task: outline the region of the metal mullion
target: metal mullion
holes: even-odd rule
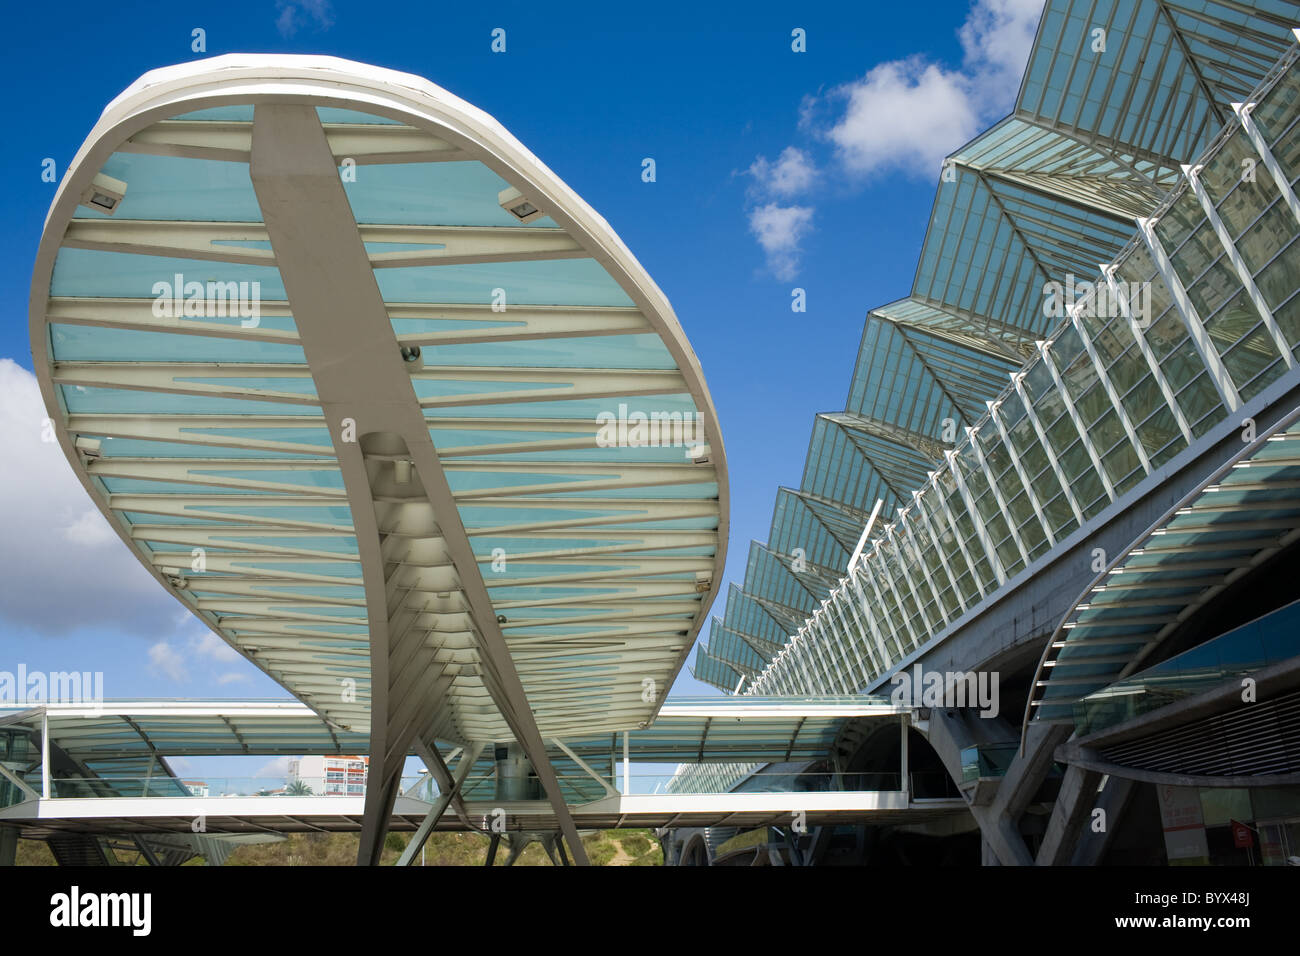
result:
[[[937,479],[937,472],[936,477],[932,484],[940,508],[948,523],[958,547],[971,573],[972,579],[981,598],[984,593],[984,583],[977,566],[968,548],[964,537],[948,504],[947,497]]]
[[[1070,315],[1070,320],[1096,370],[1099,381],[1112,404],[1124,430],[1139,458],[1145,472],[1149,474],[1151,470],[1150,460],[1137,435],[1136,431],[1101,359],[1080,317],[1080,309],[1074,309]]]
[[[811,622],[818,634],[820,648],[824,651],[823,658],[828,670],[827,690],[833,690],[838,684],[845,694],[851,694],[852,690],[847,689],[847,682],[844,677],[844,672],[840,664],[848,659],[838,643],[835,629],[830,626],[826,611],[827,604],[823,604],[820,614],[816,615]]]
[[[815,612],[805,623],[804,628],[807,640],[809,658],[813,663],[826,692],[834,692],[834,675],[825,650],[821,645],[823,636],[818,625],[818,616]]]
[[[797,672],[794,664],[789,662],[793,659],[793,648],[791,652],[786,656],[787,666],[782,669],[782,676],[786,693],[792,696],[798,696],[801,692],[797,679]]]
[[[818,668],[818,662],[813,655],[813,649],[810,645],[814,635],[809,630],[806,622],[800,629],[800,638],[794,646],[794,650],[803,666],[803,672],[809,681],[809,687],[806,691],[813,695],[820,692],[820,683],[823,677],[822,672]]]
[[[882,622],[894,644],[900,659],[906,655],[896,627],[886,618],[882,618]],[[884,611],[887,607],[875,573],[868,573],[865,577],[876,597],[878,606]],[[859,566],[866,564],[864,560]],[[900,606],[900,616],[902,611]]]
[[[885,542],[879,542],[877,545],[879,561],[884,578],[895,601],[900,616],[911,640],[913,648],[919,647],[921,642],[912,622],[895,581],[893,571],[890,567],[884,553]],[[900,653],[906,653],[900,643]]]
[[[1081,57],[1077,55],[1069,58],[1070,68],[1061,87],[1060,98],[1051,121],[1052,126],[1058,128],[1062,125],[1062,114],[1066,103],[1070,98],[1071,85]],[[1085,24],[1094,22],[1096,0],[1092,0],[1087,16],[1082,19]],[[1060,57],[1065,56],[1065,51],[1059,43],[1055,48],[1059,57],[1055,63],[1060,63]],[[1089,79],[1094,75],[1101,58],[1097,57],[1092,64]],[[1078,114],[1076,113],[1066,125],[1072,128],[1077,127]],[[1064,37],[1069,21],[1069,17],[1063,17],[1062,32],[1060,36]],[[1080,103],[1076,110],[1081,109],[1086,102],[1086,96],[1079,96]],[[1089,34],[1085,33],[1080,39],[1086,44]],[[1087,90],[1087,83],[1083,89]]]
[[[860,563],[855,571],[849,574],[849,578],[859,598],[863,617],[867,622],[880,654],[877,665],[880,674],[886,669],[890,658],[883,635],[872,611],[859,579],[859,570],[865,567],[864,563]],[[865,576],[865,571],[860,572]]]
[[[1141,124],[1136,130],[1133,139],[1137,142],[1144,142],[1152,127],[1159,129],[1153,114],[1155,100],[1162,88],[1158,78],[1164,76],[1170,53],[1176,43],[1163,44],[1159,61],[1151,75],[1153,79],[1149,84],[1144,98],[1137,110],[1137,114],[1142,120]],[[1137,82],[1130,82],[1124,98],[1126,102],[1119,115],[1129,115],[1134,105],[1133,95],[1136,91]],[[1153,36],[1147,36],[1138,62],[1145,63],[1151,52]],[[1153,149],[1167,156],[1167,149],[1161,149],[1168,144],[1153,144]],[[1165,107],[1166,111],[1175,97],[1171,89]],[[1169,28],[1172,35],[1175,29],[1171,24]],[[1141,75],[1135,73],[1134,81]],[[1162,12],[1158,6],[1157,12]],[[1155,22],[1159,22],[1158,15]]]
[[[968,432],[971,447],[974,452],[991,491],[1008,527],[1010,536],[1019,550],[1023,563],[1027,567],[1030,559],[1027,551],[1020,537],[1018,529],[1002,492],[983,452],[977,429],[969,427]]]
[[[1171,294],[1174,304],[1182,319],[1211,379],[1214,383],[1228,412],[1235,412],[1242,405],[1239,393],[1194,306],[1190,301],[1181,280],[1175,272],[1150,219],[1137,219],[1139,230],[1151,253],[1157,269]]]
[[[1255,283],[1248,266],[1238,251],[1227,228],[1222,221],[1199,177],[1200,167],[1183,166],[1183,171],[1238,277],[1259,314],[1288,368],[1293,368],[1295,364],[1293,353],[1276,322],[1274,315]]]
[[[791,645],[791,655],[802,671],[806,681],[806,693],[810,695],[816,694],[816,684],[813,678],[812,671],[806,661],[802,640],[804,632],[801,628],[792,638]]]
[[[927,533],[933,543],[954,595],[963,612],[967,611],[967,605],[958,584],[941,541],[935,530],[925,507],[920,500],[920,491],[913,491],[913,500],[922,523],[925,527]]]
[[[933,622],[925,610],[911,573],[908,569],[908,564],[905,551],[895,538],[892,524],[886,530],[886,536],[894,548],[897,555],[900,571],[915,604],[919,615],[924,623],[929,637],[932,638],[936,632]]]
[[[856,661],[858,666],[858,672],[862,677],[863,683],[859,686],[864,686],[868,676],[865,665],[858,645],[858,641],[854,639],[856,631],[860,630],[860,623],[854,618],[855,627],[850,624],[848,616],[845,612],[845,606],[849,606],[851,611],[851,603],[847,598],[842,581],[840,587],[831,593],[831,606],[841,625],[841,632],[845,637],[846,650],[852,652],[852,659]],[[849,656],[847,651],[845,655],[847,661]]]
[[[828,604],[824,606],[823,610],[828,612],[822,615],[823,619],[817,622],[826,643],[826,651],[835,664],[834,676],[838,678],[840,688],[847,695],[851,695],[855,692],[850,686],[849,656],[843,642],[844,632],[835,628],[829,616],[830,598],[828,598]]]
[[[849,595],[847,588],[847,583],[842,583],[840,592],[842,604],[840,611],[842,618],[846,607],[856,625],[856,632],[859,639],[852,642],[853,650],[858,662],[863,678],[862,688],[866,687],[874,676],[862,654],[864,647],[876,674],[880,672],[871,649],[870,641],[867,634],[867,627]]]
[[[1249,140],[1273,179],[1283,199],[1291,210],[1296,220],[1300,223],[1300,202],[1297,198],[1286,175],[1282,170],[1271,150],[1253,119],[1252,112],[1256,103],[1247,104],[1231,104]]]
[[[1081,442],[1111,501],[1114,501],[1116,496],[1112,482],[1102,465],[1099,457],[1088,436],[1088,431],[1081,418],[1059,372],[1056,368],[1045,342],[1038,342],[1038,347],[1042,361],[1047,369],[1060,396],[1068,415],[1075,427]]]
[[[1045,513],[1030,480],[1019,459],[1018,451],[1012,442],[1008,432],[998,413],[998,404],[988,402],[990,417],[1006,447],[1013,466],[1021,482],[1027,497],[1038,519],[1050,546],[1054,546],[1056,542],[1055,534],[1046,518]]]
[[[1130,329],[1165,400],[1173,413],[1186,442],[1191,445],[1193,438],[1190,426],[1182,409],[1176,400],[1175,395],[1152,349],[1145,336],[1145,328],[1139,325],[1133,315],[1127,297],[1120,289],[1115,276],[1116,265],[1110,265],[1102,269],[1111,291],[1112,301],[1118,302],[1121,311],[1128,321]]]
[[[840,651],[844,660],[844,673],[849,679],[850,683],[857,684],[858,679],[853,670],[853,662],[857,661],[859,675],[862,671],[862,655],[853,641],[853,630],[841,604],[844,599],[844,594],[839,587],[831,592],[829,611],[839,623]]]
[[[805,640],[805,653],[814,673],[828,692],[833,688],[833,673],[824,650],[820,645],[819,635],[816,625],[816,613],[805,622],[802,630]]]
[[[923,560],[922,551],[910,523],[906,520],[907,512],[903,509],[899,509],[898,521],[909,542],[912,549],[915,553],[918,572],[922,575],[933,598],[936,613],[942,616],[944,627],[950,622],[938,588],[935,583],[928,567]]]
[[[974,528],[1000,586],[1006,583],[1006,573],[975,507],[974,501],[956,465],[957,451],[948,451],[947,455],[948,465],[956,483],[957,488],[968,511]]]
[[[774,658],[771,670],[769,675],[764,675],[764,681],[771,677],[772,688],[783,694],[794,695],[795,690],[790,668],[784,665],[787,659],[784,650]]]

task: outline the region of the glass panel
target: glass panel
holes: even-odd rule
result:
[[[1234,243],[1253,275],[1263,267],[1300,232],[1300,225],[1285,203],[1277,202]]]

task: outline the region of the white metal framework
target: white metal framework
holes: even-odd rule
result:
[[[701,370],[665,297],[601,218],[490,117],[421,78],[326,57],[231,55],[150,72],[110,104],[69,168],[49,214],[33,277],[30,316],[35,370],[60,443],[92,498],[155,577],[221,637],[336,727],[369,733],[379,780],[368,808],[372,850],[403,761],[416,743],[519,740],[544,783],[553,784],[542,739],[641,727],[653,718],[716,592],[726,553],[727,482],[721,435]]]

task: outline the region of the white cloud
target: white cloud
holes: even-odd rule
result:
[[[180,682],[187,682],[191,677],[191,668],[211,674],[213,663],[227,664],[246,660],[232,646],[208,629],[187,611],[170,616],[176,632],[174,636],[159,641],[151,646],[148,651],[151,673]],[[249,681],[253,675],[250,670],[226,670],[213,678],[218,685]]]
[[[186,682],[190,678],[183,654],[173,645],[166,641],[160,641],[149,647],[148,652],[151,672],[157,675],[167,677],[177,682]]]
[[[1031,48],[1043,0],[977,0],[957,33],[963,49],[963,63],[957,70],[918,55],[877,64],[858,80],[838,86],[823,96],[806,96],[800,111],[800,129],[831,146],[835,162],[818,163],[806,150],[788,145],[774,161],[759,155],[745,172],[752,180],[747,196],[748,209],[749,227],[766,254],[768,268],[778,280],[787,281],[796,276],[800,263],[800,241],[812,229],[813,206],[784,204],[811,188],[836,166],[848,180],[863,180],[883,172],[900,172],[922,178],[937,179],[943,158],[1010,110]]]
[[[768,267],[778,280],[787,281],[793,279],[797,272],[801,255],[800,242],[812,226],[813,208],[805,206],[782,206],[775,203],[769,203],[752,209],[749,214],[749,227],[766,254]]]
[[[92,625],[155,640],[173,632],[170,620],[179,607],[114,532],[92,502],[56,443],[42,440],[47,415],[34,375],[9,359],[0,359],[0,444],[6,463],[0,470],[0,521],[8,546],[0,549],[0,623],[9,629],[30,631],[50,638]]]
[[[754,190],[759,194],[788,198],[809,188],[817,177],[816,169],[807,153],[793,145],[784,149],[776,161],[772,162],[762,156],[757,157],[746,172],[754,179]]]
[[[117,540],[112,528],[102,514],[92,507],[88,507],[81,515],[61,529],[62,536],[74,545],[93,547]]]
[[[958,31],[975,88],[988,112],[1008,112],[1026,66],[1043,6],[1042,0],[981,0],[973,8],[967,20]]]
[[[804,122],[834,145],[837,158],[850,175],[865,177],[882,171],[901,171],[927,178],[937,176],[942,158],[972,138],[981,129],[1010,110],[1026,63],[1042,7],[1042,0],[979,0],[958,32],[965,56],[961,69],[952,69],[918,56],[877,64],[859,80],[837,87],[824,99],[810,98],[803,109]],[[817,129],[816,115],[842,103],[842,112],[828,125]]]
[[[279,13],[276,23],[277,28],[281,35],[287,38],[296,34],[300,26],[311,20],[318,31],[328,29],[333,23],[332,7],[328,0],[278,0],[277,7]]]
[[[253,775],[255,778],[270,777],[287,777],[289,770],[289,764],[293,757],[287,756],[282,756],[274,759],[260,767]]]
[[[879,64],[861,80],[841,87],[834,95],[846,99],[844,114],[825,134],[836,147],[836,155],[851,174],[866,175],[890,168],[930,175],[936,174],[943,157],[955,147],[971,138],[978,129],[978,117],[962,75],[915,58]]]
[[[198,656],[221,662],[239,661],[245,659],[232,646],[211,631],[206,629],[190,642],[193,652]]]

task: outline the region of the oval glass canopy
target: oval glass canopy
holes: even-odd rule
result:
[[[226,56],[147,73],[108,107],[64,177],[46,224],[33,279],[30,322],[36,375],[65,453],[109,522],[165,587],[242,654],[339,728],[369,732],[376,756],[405,757],[413,740],[465,743],[610,732],[648,724],[687,654],[722,577],[728,485],[718,423],[699,365],[666,299],[605,222],[489,116],[420,78],[325,57]]]

